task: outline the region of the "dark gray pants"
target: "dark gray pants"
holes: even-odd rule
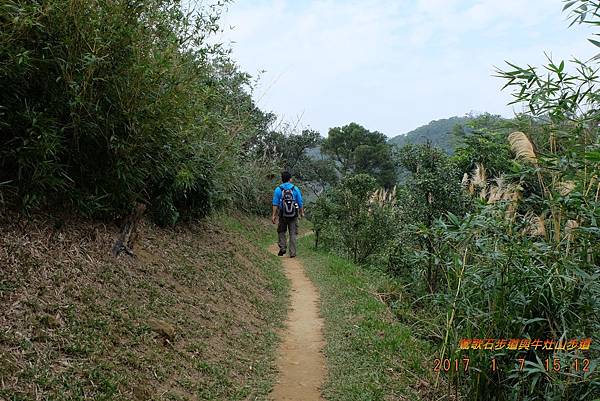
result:
[[[277,230],[279,239],[278,244],[281,252],[286,252],[287,244],[286,232],[289,231],[289,256],[296,256],[296,239],[298,231],[298,218],[285,218],[280,215],[279,220],[278,228]]]

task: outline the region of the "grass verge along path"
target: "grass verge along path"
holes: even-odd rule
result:
[[[313,236],[301,238],[298,248],[308,275],[318,288],[321,298],[321,314],[325,321],[325,352],[328,374],[323,390],[324,397],[330,401],[426,400],[434,397],[431,382],[432,373],[428,371],[428,344],[413,337],[409,329],[396,320],[388,308],[377,295],[394,284],[391,278],[380,272],[361,268],[344,259],[313,248]]]

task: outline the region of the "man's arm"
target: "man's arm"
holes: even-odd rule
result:
[[[276,224],[278,215],[279,213],[279,204],[281,200],[281,191],[279,187],[277,187],[274,191],[273,199],[272,204],[272,219],[271,219],[273,224]]]
[[[302,196],[300,189],[296,187],[298,208],[299,208],[299,215],[300,217],[304,217],[303,199]]]

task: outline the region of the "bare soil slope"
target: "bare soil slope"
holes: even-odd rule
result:
[[[72,399],[207,400],[266,399],[274,378],[274,354],[278,329],[286,311],[287,282],[277,261],[257,244],[263,225],[246,220],[243,224],[231,218],[222,218],[173,230],[161,229],[148,222],[142,222],[135,258],[124,256],[115,259],[110,252],[118,228],[94,222],[46,217],[17,223],[14,215],[0,216],[0,399]]]

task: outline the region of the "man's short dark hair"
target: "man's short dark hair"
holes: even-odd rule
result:
[[[290,181],[292,177],[291,173],[287,171],[283,171],[281,175],[282,182],[285,183]]]

